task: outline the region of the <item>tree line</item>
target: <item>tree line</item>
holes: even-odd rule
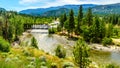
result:
[[[51,22],[52,22],[53,18],[54,17],[48,17],[50,18],[44,17],[32,16],[28,15],[20,14],[16,12],[12,11],[1,11],[0,14],[0,36],[1,36],[8,41],[11,42],[18,40],[18,36],[19,36],[26,30],[25,27],[26,23],[27,25],[32,24],[47,24]]]
[[[65,12],[63,15],[61,15],[59,19],[60,19],[60,23],[58,27],[58,31],[61,31],[62,33],[67,32],[69,38],[70,37],[71,37],[75,35],[83,37],[82,38],[82,40],[78,40],[75,46],[74,45],[73,53],[75,62],[79,65],[80,68],[85,68],[92,62],[89,59],[89,50],[90,50],[86,43],[86,42],[95,43],[103,43],[103,45],[111,44],[112,40],[111,38],[113,37],[117,37],[118,39],[119,35],[119,31],[120,27],[119,29],[120,23],[120,15],[111,14],[106,16],[103,16],[95,15],[92,13],[92,9],[90,8],[88,8],[87,14],[86,12],[84,15],[83,10],[82,4],[79,9],[79,11],[77,16],[78,17],[74,16],[74,11],[71,9],[68,16],[67,16]]]
[[[64,31],[67,32],[69,37],[73,37],[71,36],[74,35],[82,36],[84,40],[88,42],[101,43],[104,38],[110,38],[114,36],[114,35],[117,36],[119,31],[117,30],[120,29],[115,27],[116,25],[119,26],[120,24],[120,15],[111,14],[106,16],[103,16],[95,15],[92,13],[92,9],[90,8],[89,7],[86,13],[83,13],[83,9],[82,4],[79,8],[79,11],[77,16],[74,16],[74,11],[71,9],[68,16],[67,16],[65,12],[63,15],[61,15],[59,19],[60,19],[60,23],[58,27],[58,30],[64,32]]]

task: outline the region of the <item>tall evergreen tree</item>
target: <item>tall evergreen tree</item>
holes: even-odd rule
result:
[[[9,25],[8,34],[8,41],[11,42],[13,37],[13,28],[12,30],[13,26],[11,25]]]
[[[67,19],[66,13],[64,13],[63,16],[63,21],[65,22]]]
[[[99,35],[100,41],[105,37],[106,31],[105,22],[101,21],[100,23],[99,30]]]
[[[58,26],[62,28],[62,31],[65,23],[65,22],[67,19],[66,13],[65,12],[62,16],[61,14],[60,21],[60,26]]]
[[[8,23],[9,25],[8,20],[8,15],[7,12],[4,16],[4,21],[5,23],[3,25],[3,29],[2,27],[3,32],[3,36],[7,41],[8,35]]]
[[[92,25],[93,26],[90,26],[89,32],[90,40],[91,42],[100,43],[105,36],[106,31],[105,33],[106,30],[104,22],[100,22],[100,19],[97,17],[95,17],[95,19]]]
[[[83,40],[78,40],[74,48],[73,53],[76,64],[77,62],[79,66],[79,68],[87,68],[87,65],[88,67],[90,62],[89,57],[89,48],[85,43]]]
[[[87,26],[91,26],[93,21],[92,11],[91,8],[88,8],[87,14],[86,17],[86,23],[89,25]]]
[[[2,20],[0,18],[0,36],[2,36]]]
[[[64,15],[61,15],[60,18],[60,27],[63,28],[64,22]]]
[[[93,42],[99,42],[99,37],[100,33],[99,29],[100,27],[100,23],[98,17],[95,17],[94,23],[93,24],[90,28],[90,34],[91,38],[90,41]]]
[[[79,11],[77,19],[78,20],[77,27],[76,31],[78,31],[75,33],[79,34],[81,32],[81,28],[80,27],[82,22],[83,14],[82,9],[82,5],[80,5]]]
[[[71,8],[69,15],[69,21],[68,19],[69,25],[69,30],[72,34],[73,33],[75,26],[74,17],[74,13],[72,9]]]

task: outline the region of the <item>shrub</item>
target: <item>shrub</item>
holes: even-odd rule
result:
[[[117,28],[114,28],[113,31],[114,36],[118,36],[119,32]]]
[[[55,51],[57,57],[58,56],[60,58],[65,58],[66,54],[66,52],[64,48],[59,45],[58,45]]]
[[[56,63],[52,63],[50,68],[57,68],[57,64]]]
[[[119,68],[119,66],[113,64],[109,64],[105,67],[108,68]]]
[[[23,50],[23,54],[26,56],[31,56],[31,53],[27,50]]]
[[[38,49],[37,42],[35,38],[33,37],[31,40],[31,46],[32,46]]]
[[[61,28],[59,24],[57,27],[57,31],[60,32],[61,30]]]
[[[105,37],[104,39],[103,37],[102,43],[104,46],[108,45],[112,43],[112,39],[110,38]]]
[[[47,62],[47,61],[45,56],[41,56],[40,58],[39,56],[39,60],[42,62]]]
[[[10,44],[5,40],[1,37],[0,38],[0,51],[5,52],[9,52],[10,50]]]
[[[62,68],[74,68],[74,64],[71,62],[64,62]]]

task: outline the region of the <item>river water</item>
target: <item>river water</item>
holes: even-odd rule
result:
[[[72,50],[71,52],[72,47],[75,43],[75,41],[72,41],[71,39],[71,41],[65,38],[65,36],[53,35],[55,34],[51,35],[48,35],[48,30],[42,29],[35,29],[31,30],[31,33],[36,39],[37,40],[39,49],[41,49],[45,51],[46,52],[50,53],[51,54],[56,54],[54,53],[57,46],[60,45],[64,47],[66,49],[68,57],[70,55],[71,55]]]
[[[61,45],[65,48],[67,52],[67,56],[71,56],[72,55],[72,51],[74,44],[75,46],[75,41],[69,40],[65,37],[64,36],[54,35],[48,35],[48,30],[40,29],[32,29],[30,33],[37,39],[39,49],[45,50],[44,51],[49,53],[53,55],[56,53],[54,51],[57,46],[57,45]],[[93,59],[91,60],[99,64],[100,65],[105,64],[112,63],[120,65],[120,52],[110,52],[98,51],[92,50],[94,51],[91,51],[90,55],[92,56],[89,58]]]

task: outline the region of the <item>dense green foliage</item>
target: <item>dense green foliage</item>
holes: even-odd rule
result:
[[[108,68],[119,68],[119,66],[113,64],[109,64],[105,67]]]
[[[112,39],[110,38],[105,38],[107,37],[103,38],[102,43],[104,46],[109,45],[112,43]]]
[[[74,48],[73,52],[76,63],[78,63],[80,68],[86,68],[89,64],[90,63],[89,56],[89,48],[83,40],[78,40]]]
[[[97,43],[101,43],[104,37],[110,38],[114,36],[114,37],[118,36],[116,37],[120,36],[117,34],[119,34],[119,30],[118,29],[120,28],[116,28],[116,25],[120,26],[119,25],[120,16],[118,15],[112,14],[114,15],[100,16],[102,17],[95,15],[94,16],[91,8],[89,8],[86,14],[83,14],[82,7],[83,6],[80,6],[78,16],[76,17],[75,18],[74,13],[72,9],[69,13],[69,15],[66,21],[63,21],[63,15],[61,16],[60,21],[62,25],[62,28],[58,30],[62,30],[61,31],[63,30],[67,32],[69,36],[73,36],[77,35],[83,37],[84,40],[88,42]],[[65,29],[62,29],[63,28]]]
[[[108,24],[107,31],[107,35],[106,33],[107,37],[109,37],[113,36],[113,26],[110,22],[110,24]]]
[[[96,16],[92,26],[91,25],[89,29],[90,31],[89,35],[90,37],[90,42],[97,42],[97,43],[101,42],[102,38],[106,37],[105,36],[105,26],[102,22],[101,24],[99,20]]]
[[[0,14],[0,36],[4,36],[2,37],[4,38],[10,42],[13,42],[15,40],[16,42],[16,38],[18,38],[26,29],[31,28],[32,25],[35,24],[46,24],[51,23],[53,18],[51,17],[48,18],[42,17],[29,16],[29,15],[18,14],[17,12],[11,11],[1,11]]]
[[[9,52],[10,50],[10,44],[5,40],[1,37],[0,38],[0,51],[5,52]]]

